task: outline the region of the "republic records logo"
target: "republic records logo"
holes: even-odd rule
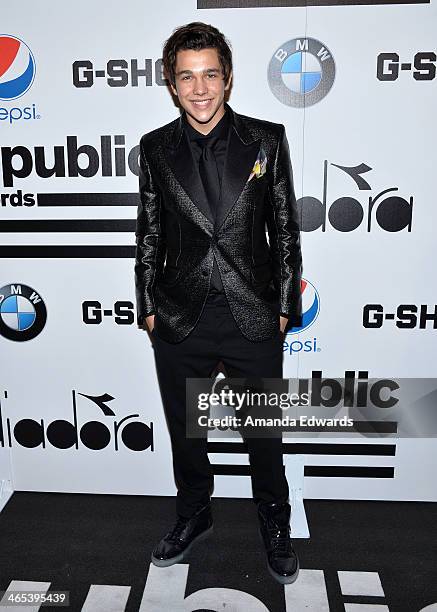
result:
[[[31,287],[21,283],[10,283],[0,288],[0,335],[10,340],[22,342],[33,339],[41,332],[45,325],[47,318],[47,310],[44,301],[37,291]]]
[[[335,63],[332,55],[328,48],[321,42],[315,39],[304,37],[290,40],[281,45],[275,52],[270,61],[268,69],[268,81],[272,92],[280,102],[286,105],[298,108],[314,105],[326,96],[334,83],[335,75]]]

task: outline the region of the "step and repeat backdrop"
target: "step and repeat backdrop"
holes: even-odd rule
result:
[[[14,490],[174,495],[169,437],[160,399],[150,337],[135,324],[134,254],[138,179],[138,145],[141,135],[179,116],[162,75],[162,44],[175,27],[193,20],[215,24],[231,40],[234,56],[234,81],[229,103],[238,112],[286,125],[301,220],[304,267],[302,328],[290,330],[284,342],[284,377],[352,377],[355,385],[368,379],[429,378],[436,376],[436,287],[434,270],[436,138],[436,6],[434,2],[227,0],[132,0],[122,6],[117,2],[34,3],[29,0],[3,9],[0,39],[0,352],[0,480],[12,482]],[[349,437],[284,438],[286,459],[295,452],[305,455],[305,496],[310,498],[437,500],[437,488],[431,474],[436,455],[433,438]],[[247,454],[233,452],[238,439],[221,444],[209,439],[210,458],[216,473],[216,496],[251,496]]]

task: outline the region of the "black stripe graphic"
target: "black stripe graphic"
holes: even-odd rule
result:
[[[397,447],[393,444],[350,444],[346,443],[342,444],[334,443],[283,443],[283,454],[332,455],[346,455],[355,456],[359,455],[372,456],[395,456]],[[247,446],[242,442],[207,442],[207,448],[209,453],[231,453],[240,454],[247,453]]]
[[[366,478],[394,478],[394,467],[353,466],[305,466],[304,471],[304,476],[315,477],[343,477]]]
[[[37,195],[38,207],[43,206],[59,207],[66,206],[72,207],[85,206],[133,206],[137,207],[139,202],[139,194],[135,192],[131,193],[41,193]]]
[[[304,471],[304,476],[309,477],[333,477],[356,478],[394,478],[394,467],[350,466],[305,466]],[[241,476],[249,476],[251,473],[251,467],[248,465],[238,465],[212,464],[214,475]]]
[[[31,245],[10,245],[6,246],[0,246],[0,258],[89,258],[135,258],[135,245],[132,246],[126,245]]]
[[[269,8],[292,7],[321,6],[360,6],[371,5],[416,4],[430,4],[430,0],[198,0],[197,5],[198,9],[252,8]]]
[[[79,219],[45,220],[6,220],[0,221],[0,233],[19,232],[98,232],[134,232],[136,227],[136,219]]]

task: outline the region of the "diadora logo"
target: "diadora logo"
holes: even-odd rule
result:
[[[11,447],[15,444],[27,448],[46,448],[47,441],[54,447],[60,449],[78,449],[82,446],[92,450],[102,450],[113,444],[113,450],[118,451],[121,443],[130,450],[135,451],[154,450],[153,429],[153,423],[147,424],[138,420],[127,422],[128,420],[139,417],[139,414],[129,414],[118,421],[110,419],[115,416],[115,412],[107,404],[116,398],[107,393],[97,396],[88,395],[72,390],[72,422],[62,419],[58,419],[46,424],[42,417],[37,420],[26,418],[20,420],[5,418],[6,427],[3,429],[2,405],[0,405],[0,447],[7,446]],[[98,407],[105,417],[106,423],[97,420],[93,420],[80,424],[78,418],[78,396],[85,398]],[[8,400],[8,395],[5,390],[4,397]],[[10,412],[16,415],[18,410]],[[88,408],[90,402],[86,402]]]
[[[21,283],[11,283],[0,288],[0,334],[5,338],[19,342],[33,339],[41,332],[45,325],[47,318],[47,310],[44,302],[40,294],[31,287]]]
[[[305,340],[299,338],[293,339],[294,335],[299,334],[311,327],[318,317],[320,309],[320,298],[316,287],[306,279],[302,278],[301,283],[302,307],[302,325],[299,327],[292,327],[288,331],[283,343],[283,352],[291,355],[302,352],[318,352],[321,350],[318,346],[316,337]]]
[[[332,54],[324,44],[314,38],[297,38],[286,42],[277,49],[270,61],[268,69],[268,81],[272,92],[281,103],[294,107],[307,107],[320,101],[328,94],[334,82],[335,76],[335,64]]]
[[[14,36],[4,34],[0,36],[0,100],[8,102],[21,97],[30,89],[34,80],[36,71],[35,59],[31,50],[25,42]],[[36,109],[35,104],[25,107],[0,107],[0,121],[6,121],[11,124],[19,120],[30,120],[39,118]]]
[[[359,228],[370,233],[374,228],[375,224],[387,232],[398,232],[406,228],[411,233],[412,221],[413,197],[404,198],[397,194],[398,187],[389,187],[377,193],[368,196],[367,206],[355,197],[349,195],[341,196],[332,202],[328,201],[328,175],[330,166],[338,169],[333,172],[341,171],[349,184],[354,183],[359,192],[368,192],[372,190],[371,184],[362,176],[373,168],[364,163],[354,166],[346,166],[330,163],[325,159],[323,173],[322,200],[309,196],[304,196],[297,201],[302,231],[309,232],[319,229],[324,232],[331,229],[341,232],[350,232]]]

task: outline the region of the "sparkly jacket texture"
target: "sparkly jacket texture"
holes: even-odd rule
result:
[[[142,325],[145,317],[154,313],[156,330],[160,337],[172,343],[180,342],[193,330],[200,317],[208,292],[215,256],[225,292],[233,316],[243,335],[253,342],[265,340],[278,333],[280,312],[289,316],[291,325],[299,325],[301,321],[301,286],[302,263],[299,223],[288,144],[283,125],[241,115],[226,106],[231,115],[231,125],[222,180],[221,197],[215,220],[206,197],[198,170],[194,163],[181,118],[142,136],[140,146],[139,202],[136,229],[135,280],[138,324]]]

